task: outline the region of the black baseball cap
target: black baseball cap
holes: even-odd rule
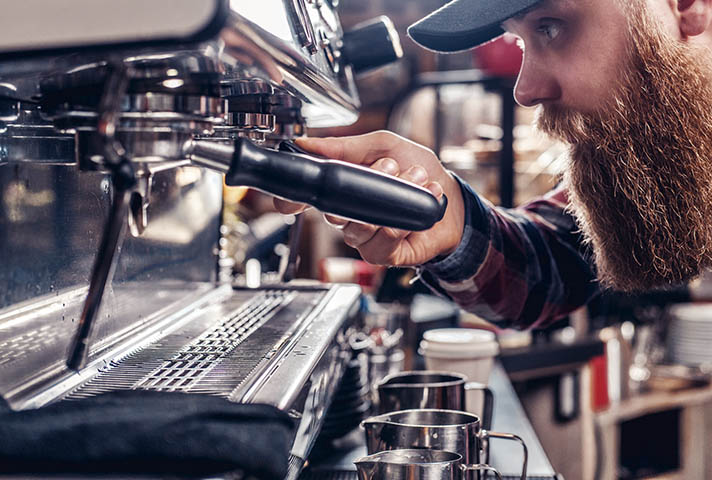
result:
[[[408,32],[409,36],[419,44],[428,49],[441,52],[452,52],[466,50],[498,37],[504,33],[501,24],[508,19],[533,7],[542,0],[453,0],[424,18],[409,27]]]

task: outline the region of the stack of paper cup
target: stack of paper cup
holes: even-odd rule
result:
[[[499,346],[494,333],[486,330],[462,328],[446,328],[426,331],[420,344],[419,353],[424,356],[427,370],[459,373],[467,376],[468,381],[487,384],[494,363],[494,359],[499,352]],[[481,414],[481,392],[472,391],[467,393],[467,411],[477,414]]]

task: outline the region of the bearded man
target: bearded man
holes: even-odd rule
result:
[[[712,0],[454,0],[408,29],[412,39],[437,52],[469,49],[508,31],[519,37],[525,55],[514,94],[519,105],[539,108],[538,128],[571,146],[561,185],[543,198],[516,209],[498,209],[486,203],[472,189],[444,169],[431,151],[385,131],[356,137],[301,140],[300,146],[321,155],[367,166],[426,187],[437,197],[445,194],[450,201],[444,219],[427,232],[407,232],[327,218],[342,231],[347,244],[359,250],[364,260],[381,265],[416,266],[428,285],[473,312],[503,327],[535,327],[561,318],[607,288],[633,292],[674,285],[694,278],[712,263],[712,53]],[[303,207],[276,200],[277,208],[288,214]]]

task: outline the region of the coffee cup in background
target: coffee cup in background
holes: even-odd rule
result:
[[[423,339],[420,343],[419,353],[424,357],[427,370],[456,372],[466,376],[468,381],[481,383],[487,386],[494,361],[499,352],[499,346],[494,333],[487,330],[464,328],[447,328],[429,330],[423,333]],[[467,391],[467,411],[482,416],[483,401],[481,392],[475,390]]]

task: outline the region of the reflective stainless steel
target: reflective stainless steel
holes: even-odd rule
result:
[[[52,298],[63,292],[88,285],[89,272],[109,209],[112,189],[109,175],[99,172],[79,172],[74,165],[61,166],[24,163],[0,166],[0,250],[3,260],[0,264],[0,311],[37,299]],[[222,180],[220,175],[192,167],[181,167],[155,173],[153,178],[151,203],[148,210],[152,219],[141,238],[127,238],[120,253],[108,303],[100,323],[113,331],[112,321],[120,330],[121,316],[113,298],[124,283],[156,282],[156,293],[145,292],[150,301],[146,308],[160,310],[162,283],[213,282],[215,278],[216,251],[220,221]],[[71,330],[77,314],[60,310],[57,319],[64,329]]]
[[[19,115],[20,107],[20,102],[14,99],[17,94],[17,90],[14,85],[7,83],[0,83],[0,97],[4,97],[6,99],[0,100],[0,122],[9,122],[16,121]]]
[[[223,179],[234,153],[234,139],[244,137],[260,140],[268,147],[304,134],[306,127],[347,125],[356,121],[359,105],[352,72],[340,54],[342,33],[334,2],[268,0],[253,2],[223,0],[128,2],[65,0],[60,7],[36,0],[22,4],[0,0],[6,27],[0,34],[0,256],[0,395],[15,409],[37,408],[62,399],[75,399],[120,389],[187,391],[222,396],[234,402],[264,402],[289,412],[298,422],[288,477],[296,479],[315,440],[348,358],[348,339],[359,304],[360,288],[353,286],[298,287],[282,283],[269,290],[235,290],[218,282]],[[70,362],[78,372],[64,365],[69,351],[73,352]]]
[[[196,165],[212,169],[219,172],[226,173],[228,172],[232,163],[235,152],[234,146],[230,144],[203,141],[199,142],[191,141],[183,145],[184,154],[189,158],[192,163]]]
[[[485,427],[489,427],[491,423],[494,399],[491,390],[485,385],[475,382],[467,382],[467,377],[461,374],[453,372],[419,371],[393,373],[387,376],[377,384],[376,390],[379,413],[384,413],[402,410],[417,409],[466,410],[466,391],[475,390],[482,391],[484,396],[483,409],[483,419]]]
[[[72,134],[68,134],[57,131],[51,122],[42,117],[38,105],[17,102],[17,115],[6,117],[7,123],[0,119],[0,145],[0,165],[7,163],[38,163],[60,165],[70,165],[76,163],[74,138]],[[0,98],[0,103],[4,102]]]
[[[171,58],[173,62],[182,57],[188,57],[184,64],[195,66],[195,71],[202,68],[201,61],[218,60],[215,64],[222,73],[222,87],[227,95],[255,93],[256,89],[267,90],[272,89],[298,96],[303,102],[301,113],[308,127],[347,125],[356,121],[360,104],[351,69],[342,60],[337,58],[340,66],[336,74],[326,51],[310,52],[297,38],[289,24],[289,15],[282,0],[266,0],[262,2],[230,2],[229,13],[220,17],[222,28],[216,40],[193,44],[190,48],[185,48],[185,42],[168,47],[157,46],[127,47],[121,51],[122,56],[138,70],[146,70],[146,65],[133,60],[149,57],[153,59]],[[2,54],[2,41],[0,37],[0,82],[16,85],[18,99],[30,99],[38,93],[37,79],[64,71],[78,71],[84,66],[103,63],[107,55],[92,50],[49,56],[37,55],[30,57]],[[304,4],[306,14],[314,29],[329,38],[333,49],[343,34],[338,24],[338,16],[330,5]],[[180,66],[164,68],[164,72],[171,70],[182,72]],[[323,18],[336,19],[336,29]],[[66,5],[68,17],[75,5]],[[180,76],[164,80],[186,80]],[[150,70],[155,77],[156,67]],[[198,51],[205,55],[201,60]],[[87,12],[81,12],[84,19]],[[240,86],[232,88],[233,83]]]
[[[402,450],[381,452],[354,460],[357,470],[359,480],[462,480],[469,478],[467,473],[485,471],[493,473],[497,479],[501,480],[502,478],[498,471],[486,465],[469,465],[463,464],[462,456],[452,452],[439,450],[406,449]]]
[[[480,419],[475,415],[460,411],[428,409],[415,409],[389,413],[370,418],[362,422],[366,435],[368,453],[371,454],[383,451],[416,448],[420,448],[451,451],[461,455],[466,464],[480,464],[483,459],[483,445],[491,438],[512,440],[521,444],[523,451],[523,460],[521,480],[526,480],[528,454],[526,446],[520,437],[506,433],[494,432],[482,429]]]

